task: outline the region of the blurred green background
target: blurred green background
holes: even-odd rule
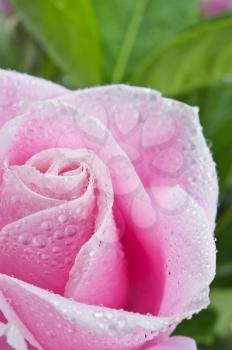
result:
[[[151,87],[160,90],[164,95],[173,97],[200,107],[201,122],[207,139],[217,163],[220,186],[218,221],[216,232],[218,253],[217,260],[217,275],[211,290],[211,306],[192,319],[181,324],[175,333],[192,336],[198,341],[199,349],[226,350],[232,349],[232,12],[216,10],[213,17],[203,10],[200,0],[21,0],[11,0],[11,6],[4,1],[0,0],[0,67],[13,69],[52,80],[71,88],[110,83],[127,83]],[[217,2],[226,4],[227,0],[206,0],[209,6]]]

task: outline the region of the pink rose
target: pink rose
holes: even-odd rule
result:
[[[195,350],[196,346],[193,340],[183,337],[169,337],[176,325],[208,305],[209,285],[215,275],[215,246],[213,236],[218,190],[214,163],[202,133],[198,117],[198,110],[177,101],[161,97],[159,93],[150,89],[116,85],[80,90],[72,92],[49,82],[13,72],[1,71],[0,76],[1,139],[0,158],[1,163],[0,212],[0,279],[1,341],[9,344],[14,349],[74,350]]]
[[[214,16],[232,9],[232,0],[201,0],[202,10],[203,14],[207,17]]]
[[[13,9],[11,4],[9,0],[0,0],[0,16],[1,14],[2,13],[7,16],[8,16],[13,13]]]

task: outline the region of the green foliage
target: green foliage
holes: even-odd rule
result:
[[[24,22],[28,29],[38,40],[39,42],[54,61],[64,72],[68,74],[72,82],[79,86],[99,83],[101,74],[100,51],[100,42],[98,26],[90,0],[36,0],[32,1],[22,0],[13,0],[19,10]]]
[[[4,68],[14,68],[18,69],[22,68],[22,55],[18,45],[18,34],[16,29],[18,25],[18,17],[14,16],[10,18],[6,18],[0,14],[0,29],[1,27],[0,36],[0,66]]]
[[[213,346],[207,347],[209,346],[199,346],[198,349],[201,350],[231,350],[232,348],[232,339],[224,340],[217,339]]]
[[[212,306],[219,316],[216,325],[215,329],[215,333],[216,335],[221,337],[222,338],[232,338],[232,288],[222,289],[214,289],[211,294]]]
[[[9,17],[5,17],[0,13],[0,67],[7,69],[13,69],[19,71],[44,77],[48,79],[62,81],[62,76],[60,72],[54,64],[41,48],[34,42],[28,36],[20,22],[18,14],[14,14]]]
[[[133,1],[117,0],[106,1],[102,0],[36,0],[32,1],[22,0],[13,0],[14,4],[17,6],[28,29],[39,41],[43,47],[64,72],[68,74],[75,86],[94,84],[106,81],[111,82],[120,82],[129,77],[134,67],[139,66],[153,50],[161,46],[175,34],[198,20],[197,0],[186,1],[182,0],[172,0],[167,7],[163,0],[137,0]]]
[[[169,43],[165,46],[154,52],[154,54],[147,58],[147,63],[134,74],[131,79],[132,83],[146,85],[160,90],[164,93],[170,95],[177,94],[192,90],[197,87],[203,86],[212,82],[219,81],[230,73],[232,73],[232,47],[231,43],[232,31],[232,16],[228,16],[206,22],[201,23],[178,35]]]
[[[225,340],[226,339],[232,339],[232,309],[231,305],[232,297],[232,288],[213,288],[211,294],[211,304],[209,308],[201,312],[197,315],[193,316],[192,320],[187,320],[181,323],[175,331],[175,335],[184,335],[195,338],[198,342],[202,344],[207,346],[212,345],[217,342],[217,339]]]
[[[218,237],[217,246],[218,251],[217,260],[217,273],[215,283],[218,286],[223,286],[232,288],[232,256],[231,252],[232,246],[232,204],[231,191],[230,194],[230,203],[218,218],[217,230],[216,232]],[[232,324],[232,317],[231,322]],[[232,298],[231,301],[232,304]]]
[[[101,0],[92,0],[95,7],[100,29],[103,45],[103,57],[106,77],[107,81],[120,82],[128,78],[134,69],[139,66],[154,50],[161,46],[175,34],[197,21],[198,17],[198,0],[187,1],[183,0],[174,0],[170,1],[168,7],[165,1],[161,0],[136,0],[132,1],[118,0],[109,1]]]
[[[218,314],[215,310],[211,309],[206,309],[208,310],[204,310],[198,315],[196,315],[190,320],[183,321],[178,327],[175,332],[175,335],[185,335],[191,337],[195,339],[199,342],[206,345],[212,344],[214,340],[215,336],[215,332],[216,326],[218,319]]]

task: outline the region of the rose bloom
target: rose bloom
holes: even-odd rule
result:
[[[218,15],[222,13],[227,11],[232,10],[232,0],[201,0],[201,5],[203,14],[207,17]]]
[[[0,336],[1,349],[88,350],[195,350],[196,346],[194,341],[186,337],[170,336],[177,325],[184,319],[190,317],[208,305],[209,286],[215,274],[215,245],[213,236],[218,190],[215,166],[203,135],[198,116],[198,110],[180,102],[162,97],[160,93],[149,89],[119,85],[107,86],[71,91],[44,80],[13,72],[1,71],[0,76],[0,165],[0,307],[1,313]]]
[[[0,0],[0,17],[1,15],[6,16],[8,16],[12,14],[13,13],[13,9],[11,4],[9,0]]]

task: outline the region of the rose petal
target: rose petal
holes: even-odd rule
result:
[[[101,157],[104,162],[109,168],[113,184],[115,196],[115,203],[123,215],[126,228],[122,240],[124,250],[128,261],[129,294],[127,310],[165,314],[171,313],[175,310],[191,310],[191,314],[197,311],[208,302],[206,289],[214,274],[214,265],[215,251],[212,233],[216,203],[217,186],[214,165],[202,135],[195,113],[191,108],[179,103],[164,99],[159,110],[167,110],[173,118],[177,118],[176,125],[180,126],[171,138],[170,144],[165,137],[164,144],[160,149],[169,151],[176,147],[178,155],[191,145],[191,136],[195,137],[193,150],[198,150],[192,154],[195,166],[187,167],[181,176],[173,167],[168,171],[165,179],[156,171],[155,180],[149,181],[149,174],[153,174],[150,163],[148,172],[143,162],[136,168],[147,187],[145,190],[134,168],[126,155],[112,137],[111,133],[99,122],[92,118],[82,114],[72,108],[57,102],[40,103],[28,110],[26,114],[16,121],[18,128],[13,144],[9,145],[9,152],[5,155],[12,164],[24,163],[30,156],[42,149],[58,146],[62,147],[89,148]],[[157,207],[157,201],[150,192],[151,188],[156,186],[169,187],[179,182],[184,192],[190,199],[191,216],[195,209],[197,213],[197,220],[193,219],[187,211],[173,219],[165,217],[163,229],[159,223],[163,218],[155,212],[162,204]],[[197,157],[201,154],[206,154],[205,163],[212,170],[212,174],[202,181],[202,168]],[[190,269],[194,283],[192,289],[185,283],[188,270],[182,268],[183,264],[186,260],[195,262]],[[144,160],[147,153],[152,158],[155,154],[153,146],[145,146]],[[194,185],[188,186],[189,176],[195,174],[200,176]],[[8,135],[12,127],[9,122],[1,131],[3,135]],[[212,196],[210,206],[205,199],[210,197],[205,191],[206,186],[208,192],[210,187]],[[145,216],[143,221],[136,220],[137,214],[142,211]],[[201,251],[208,243],[209,258]],[[202,207],[207,208],[208,220],[204,214],[203,209],[197,205],[202,201]],[[193,151],[185,153],[185,164],[189,164],[188,156]],[[173,269],[170,276],[168,269],[171,260],[173,264]],[[178,257],[174,257],[179,243],[182,249],[178,251]],[[179,217],[183,218],[179,226],[176,225]],[[201,186],[204,181],[203,192],[198,191]],[[124,172],[126,176],[126,182],[122,181]],[[190,196],[197,197],[197,204]],[[47,130],[51,130],[51,135],[47,137]],[[175,235],[170,234],[176,226]],[[172,159],[179,162],[179,156]],[[183,281],[183,289],[178,283]],[[176,273],[177,280],[172,280]],[[38,125],[40,133],[37,138]],[[164,192],[161,196],[168,197]],[[166,210],[172,210],[173,205]],[[198,260],[202,263],[199,267]],[[145,206],[148,210],[142,210]],[[197,192],[195,187],[198,183]],[[148,178],[143,177],[147,174]],[[150,108],[147,113],[151,112]]]
[[[167,187],[152,188],[152,195],[156,203],[158,219],[157,229],[165,263],[164,273],[166,284],[165,282],[164,295],[158,315],[170,315],[179,312],[189,311],[196,312],[208,305],[208,287],[215,275],[215,245],[213,236],[206,216],[203,209],[179,186],[171,186]]]
[[[65,202],[60,200],[43,196],[33,191],[20,179],[19,175],[15,169],[9,168],[5,168],[2,182],[0,186],[0,228],[2,228],[6,225],[13,222],[23,218],[28,215],[35,213],[41,210],[54,207]],[[32,181],[35,176],[33,169],[28,167],[21,168],[21,172],[25,171]]]
[[[77,200],[70,201],[65,204],[61,201],[53,200],[56,205],[52,210],[47,211],[42,208],[37,214],[28,216],[21,220],[4,227],[1,232],[0,237],[4,242],[1,248],[2,271],[6,273],[51,290],[62,293],[70,269],[80,248],[82,252],[77,258],[75,277],[78,277],[78,286],[76,278],[73,278],[69,284],[69,296],[74,299],[84,301],[89,304],[94,303],[115,307],[124,307],[126,303],[127,291],[125,261],[119,260],[119,253],[123,254],[115,229],[112,217],[111,224],[106,226],[108,233],[104,233],[105,237],[100,233],[105,231],[105,222],[111,213],[113,196],[109,176],[97,156],[92,157],[92,153],[82,150],[77,151],[65,149],[50,149],[36,155],[33,159],[33,163],[43,160],[43,164],[47,164],[46,159],[58,157],[61,169],[67,170],[70,165],[85,162],[91,175],[89,186],[85,194],[77,192]],[[13,172],[30,187],[34,184],[40,191],[45,189],[37,182],[47,174],[37,173],[36,169],[25,166],[13,166]],[[90,261],[84,258],[86,249],[84,244],[95,231],[94,238],[96,256]],[[6,201],[2,200],[2,207],[6,206],[6,213],[12,209],[11,222],[18,208],[22,208],[22,203],[16,205],[15,209],[5,205],[9,196],[9,187],[12,191],[11,183],[6,181],[8,185],[5,196]],[[40,198],[37,193],[27,188],[27,190],[31,195],[27,202],[27,207],[33,212],[35,208],[31,207],[34,199]],[[109,243],[114,243],[115,248],[109,256],[109,247],[101,244],[101,239],[107,239],[109,234]],[[95,278],[95,294],[91,294],[91,289],[86,288],[86,282],[90,282],[91,276]],[[95,196],[93,185],[95,185],[98,192],[97,199],[97,210],[93,206]],[[64,176],[53,175],[50,181],[64,180]],[[48,172],[59,172],[55,161]],[[18,184],[16,183],[13,195],[18,194]],[[97,265],[104,261],[101,270]],[[76,192],[80,183],[76,180]],[[111,285],[111,290],[106,288],[106,284]],[[98,277],[95,273],[96,268],[99,272]],[[73,174],[74,170],[66,172]],[[104,268],[108,274],[103,274]],[[20,256],[17,260],[13,256]],[[63,184],[63,190],[65,195],[65,188]],[[97,299],[95,296],[98,288]],[[36,205],[40,202],[35,200]],[[111,282],[114,277],[115,283]],[[95,177],[95,184],[92,182]],[[79,194],[83,197],[78,198]]]
[[[153,347],[146,349],[149,350],[197,350],[196,344],[194,340],[186,337],[174,336],[176,337],[172,337],[160,344]]]
[[[70,156],[67,156],[68,152],[67,150],[57,149],[53,149],[38,153],[27,162],[25,166],[18,166],[12,167],[14,171],[27,187],[29,187],[32,191],[52,199],[66,200],[71,200],[77,198],[83,194],[86,189],[88,182],[88,170],[86,165],[80,158],[80,152],[76,152],[75,156],[76,158],[76,164],[74,164],[75,158],[71,159]],[[36,168],[38,162],[43,160],[44,162],[51,157],[52,159],[46,172],[43,171]],[[73,170],[67,170],[71,168]]]
[[[94,349],[99,350],[137,350],[148,341],[153,339],[159,332],[164,330],[180,321],[182,316],[179,315],[172,318],[162,318],[137,314],[129,313],[125,311],[116,310],[83,304],[67,299],[26,283],[4,275],[0,275],[0,286],[3,296],[0,300],[0,307],[8,319],[13,320],[24,336],[29,342],[33,336],[41,346],[47,350],[52,350],[56,348],[73,350],[77,349],[86,350]],[[7,297],[8,305],[6,302]]]
[[[6,298],[3,294],[1,290],[0,291],[0,310],[4,312],[4,316],[6,320],[10,320],[9,323],[11,323],[15,325],[19,331],[20,333],[24,338],[24,340],[28,340],[29,344],[27,343],[30,350],[35,348],[37,350],[43,350],[41,347],[30,332],[25,326],[13,309],[9,306],[9,299]]]
[[[185,190],[198,201],[205,210],[213,229],[215,217],[218,193],[217,182],[214,163],[203,136],[198,117],[198,110],[178,101],[162,98],[158,92],[145,88],[140,88],[121,85],[115,85],[88,89],[71,92],[59,99],[77,107],[81,111],[97,118],[108,128],[132,161],[139,176],[146,188],[152,185],[182,185]]]
[[[196,204],[191,209],[199,220],[198,225],[194,224],[191,231],[188,235],[194,237],[192,241],[197,238],[195,232],[206,249],[209,257],[204,264],[204,268],[199,267],[199,271],[204,271],[202,276],[207,275],[205,282],[198,279],[198,267],[194,272],[190,269],[198,282],[195,287],[203,290],[195,302],[195,306],[199,305],[206,306],[208,302],[207,284],[211,281],[214,275],[215,251],[212,239],[209,235],[214,229],[214,223],[217,204],[218,189],[214,163],[204,139],[199,122],[196,108],[192,108],[182,103],[172,100],[163,98],[148,89],[120,86],[113,86],[109,87],[102,87],[78,91],[59,98],[77,107],[82,110],[90,113],[91,102],[100,106],[105,113],[104,119],[98,114],[91,114],[100,119],[109,128],[116,139],[132,160],[136,170],[147,189],[161,186],[160,198],[162,203],[169,191],[162,191],[163,186],[168,186],[171,192],[176,184],[182,187],[185,199],[181,205],[182,198],[176,198],[179,213],[174,220],[181,215],[182,205],[186,205],[185,198],[189,199],[189,195],[203,207],[208,217],[208,223],[201,210]],[[180,300],[171,303],[173,296],[180,296],[177,280],[180,277],[184,284],[184,277],[188,269],[184,270],[178,269],[177,274],[176,285],[170,288],[172,278],[168,276],[167,268],[165,275],[166,285],[163,295],[171,296],[164,299],[160,310],[161,314],[172,310],[173,306],[180,307]],[[179,251],[180,258],[184,264],[188,261],[199,261],[195,251],[190,251],[191,243],[194,247],[194,243],[185,237],[185,249]],[[174,236],[176,240],[176,247],[182,246],[184,238],[181,238],[179,232],[174,231],[173,235],[168,236],[168,231],[173,231],[168,214],[163,221],[166,229],[166,245],[171,244]],[[127,129],[128,120],[133,119],[137,112],[140,117],[137,124],[137,129],[133,124],[133,133],[124,139],[117,127],[118,120]],[[138,205],[135,211],[134,221],[140,218],[140,226],[147,221],[138,215],[145,206]],[[169,260],[169,250],[164,245],[162,251],[168,251],[165,255],[165,261],[172,261],[173,266],[177,266],[173,255]],[[166,208],[166,214],[171,209],[171,214],[175,214],[175,208]],[[181,229],[182,236],[185,229],[189,232],[188,220],[185,228]],[[197,251],[203,260],[204,254],[201,248]],[[163,229],[158,226],[155,230],[161,233]],[[191,297],[187,291],[181,295],[187,295],[191,301]],[[175,207],[173,200],[168,203]],[[135,203],[131,209],[133,214],[134,209]],[[209,242],[203,237],[209,237]],[[124,115],[124,122],[120,116]],[[202,294],[204,299],[200,302]],[[117,109],[121,113],[116,113]]]
[[[149,239],[146,239],[146,235],[141,235],[141,229],[140,225],[134,225],[134,219],[131,213],[131,205],[137,196],[141,207],[145,206],[150,209],[143,214],[148,215],[145,230],[154,226],[154,221],[151,221],[152,215],[155,219],[155,209],[151,206],[149,196],[145,191],[132,165],[128,158],[115,141],[109,131],[105,129],[102,124],[93,118],[84,115],[80,115],[77,110],[58,102],[52,102],[50,101],[37,104],[31,107],[23,116],[18,118],[17,124],[19,127],[13,139],[13,143],[4,135],[8,135],[12,127],[10,122],[3,127],[0,132],[8,141],[8,152],[2,156],[8,160],[10,164],[19,164],[24,163],[33,155],[44,149],[57,147],[68,148],[72,147],[76,149],[85,147],[93,152],[100,157],[109,169],[113,184],[114,189],[114,193],[119,195],[115,203],[126,219],[126,224],[127,228],[123,237],[123,246],[129,262],[129,277],[131,306],[130,310],[142,312],[155,312],[158,310],[163,289],[162,267],[163,263],[158,242],[150,235]],[[106,187],[105,191],[106,195],[110,194],[104,181]],[[51,130],[50,137],[47,136],[47,130]],[[103,180],[108,178],[109,174],[103,177]],[[94,162],[95,156],[90,161]]]
[[[66,287],[64,296],[71,298],[80,302],[95,305],[101,305],[117,309],[124,308],[128,305],[128,283],[126,259],[118,234],[116,230],[113,218],[112,217],[104,234],[108,238],[104,239],[101,239],[101,233],[97,232],[83,247],[77,256],[76,261],[70,273],[70,277]]]
[[[0,323],[5,323],[3,324],[7,323],[7,321],[5,317],[1,311],[0,312]]]
[[[0,126],[5,122],[15,116],[22,109],[33,101],[39,100],[43,100],[49,98],[56,97],[61,95],[67,93],[68,90],[60,86],[45,80],[27,75],[28,74],[17,73],[13,71],[8,71],[0,69],[0,88],[1,92],[0,99]]]
[[[67,280],[69,271],[75,259],[77,253],[85,242],[91,237],[94,229],[94,214],[95,200],[93,194],[93,183],[91,183],[84,195],[75,200],[68,202],[65,204],[35,213],[7,225],[0,231],[0,238],[5,243],[0,245],[1,252],[0,261],[1,271],[7,274],[12,275],[40,286],[46,288],[62,293]]]
[[[13,323],[3,324],[0,323],[0,344],[1,350],[26,350],[28,349],[23,337],[22,336],[17,328]]]

